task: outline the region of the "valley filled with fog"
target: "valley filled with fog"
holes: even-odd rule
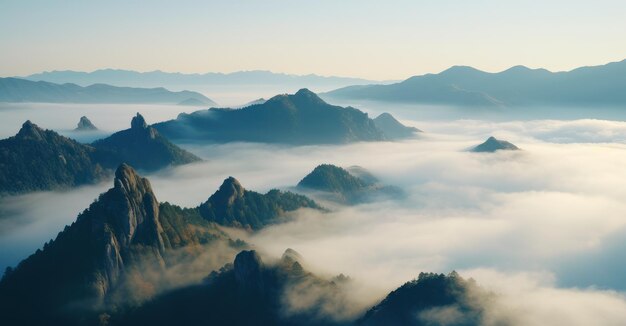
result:
[[[564,323],[587,324],[604,317],[604,323],[623,321],[626,314],[626,280],[620,277],[626,270],[626,205],[625,198],[626,134],[626,114],[616,109],[512,108],[493,109],[413,106],[387,104],[330,102],[337,105],[353,104],[373,117],[383,112],[390,112],[405,124],[425,131],[412,139],[394,142],[366,142],[344,145],[294,146],[242,143],[212,144],[179,144],[205,161],[149,173],[139,172],[149,178],[158,200],[192,208],[203,202],[230,176],[237,178],[246,189],[265,192],[273,188],[292,190],[299,181],[319,164],[328,163],[344,167],[358,165],[368,170],[385,184],[397,186],[406,191],[407,197],[349,206],[320,201],[330,212],[303,209],[292,213],[293,220],[252,233],[234,229],[230,231],[266,255],[277,257],[287,248],[293,248],[305,257],[307,268],[323,275],[347,274],[366,289],[358,293],[364,305],[375,302],[391,290],[423,271],[445,273],[455,270],[504,298],[488,308],[487,315],[497,319],[503,316],[528,324]],[[110,179],[99,184],[58,192],[43,192],[0,198],[0,267],[13,266],[53,237],[112,184]],[[179,113],[195,111],[181,106],[64,104],[0,104],[0,137],[5,138],[15,134],[25,120],[29,119],[43,128],[52,129],[67,137],[78,137],[72,130],[80,117],[86,115],[101,131],[75,139],[88,142],[129,126],[131,117],[138,111],[151,123],[175,118]],[[474,153],[467,150],[492,136],[512,142],[523,150],[491,153]]]

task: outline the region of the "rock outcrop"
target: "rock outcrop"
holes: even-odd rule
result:
[[[79,121],[76,128],[75,127],[75,131],[94,131],[99,129],[85,116],[82,116]]]

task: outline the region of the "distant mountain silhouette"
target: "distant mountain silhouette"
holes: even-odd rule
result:
[[[478,145],[471,150],[473,152],[494,152],[500,150],[519,150],[519,148],[511,143],[507,141],[501,140],[496,139],[495,137],[491,136],[483,143]]]
[[[42,81],[34,81],[16,78],[0,78],[0,102],[37,102],[60,103],[117,103],[132,104],[136,103],[159,104],[176,104],[189,99],[193,99],[208,105],[216,105],[213,101],[199,93],[187,91],[173,92],[161,87],[157,88],[141,88],[119,87],[102,84],[94,84],[83,87],[73,84],[58,84]]]
[[[267,225],[279,222],[279,218],[283,217],[285,212],[293,211],[299,208],[309,208],[320,209],[320,207],[313,201],[304,196],[295,194],[290,192],[284,192],[274,189],[265,194],[261,194],[253,191],[245,190],[238,180],[232,177],[226,178],[218,190],[204,203],[199,208],[200,215],[210,221],[215,222],[221,225],[254,229],[259,229]]]
[[[567,72],[550,72],[544,69],[532,69],[522,66],[517,66],[498,73],[488,73],[470,67],[456,66],[437,74],[430,74],[415,76],[396,84],[384,85],[352,86],[338,89],[324,94],[331,98],[358,99],[397,102],[468,106],[514,106],[537,105],[595,106],[599,105],[612,106],[621,106],[626,104],[626,60],[599,66],[578,68]]]
[[[178,103],[178,105],[185,106],[204,107],[211,105],[213,105],[216,103],[207,103],[204,101],[194,98],[189,98]]]
[[[182,113],[176,119],[155,124],[154,127],[169,138],[181,141],[198,141],[225,142],[242,141],[293,144],[336,144],[360,141],[378,141],[387,139],[384,133],[376,127],[376,123],[363,112],[351,107],[344,108],[326,103],[314,93],[305,88],[292,95],[278,95],[260,104],[253,105],[240,109],[231,109],[215,108],[199,111],[189,114]]]
[[[85,116],[82,116],[79,121],[76,128],[75,127],[75,131],[94,131],[99,129]]]
[[[423,132],[419,129],[414,127],[408,127],[403,125],[390,114],[388,113],[382,113],[377,117],[373,120],[377,128],[381,130],[388,138],[393,139],[400,139],[409,138],[413,136],[418,132]]]
[[[113,165],[119,164],[120,159],[129,164],[138,168],[146,170],[155,170],[172,165],[180,165],[200,161],[200,158],[175,145],[164,137],[160,135],[158,131],[152,127],[147,125],[143,117],[138,112],[131,122],[131,128],[129,129],[117,132],[106,138],[93,142],[92,146],[99,150],[99,158],[102,162],[106,162],[111,159]]]
[[[313,191],[322,192],[322,198],[328,200],[351,204],[355,204],[372,201],[377,199],[384,198],[398,199],[404,196],[403,191],[397,187],[381,185],[373,175],[361,167],[355,166],[350,168],[352,173],[345,169],[331,164],[323,164],[318,166],[298,183],[297,188],[302,191]]]
[[[259,98],[259,99],[254,100],[240,106],[237,108],[243,108],[254,105],[263,104],[267,101],[267,100],[263,98]]]
[[[164,87],[173,88],[188,87],[198,85],[237,86],[241,87],[253,85],[260,85],[265,86],[270,85],[281,86],[289,88],[306,86],[310,87],[331,89],[348,85],[363,84],[370,84],[375,81],[356,78],[329,76],[321,76],[312,74],[306,75],[297,75],[278,73],[267,71],[242,71],[230,73],[213,73],[195,74],[173,73],[158,71],[146,72],[112,69],[104,69],[91,72],[65,71],[54,71],[35,74],[22,78],[37,81],[45,81],[57,83],[73,83],[84,86],[101,83],[119,86],[144,87]]]
[[[398,326],[405,325],[423,326],[432,325],[480,325],[483,314],[483,309],[480,301],[476,300],[480,296],[487,298],[489,294],[480,289],[472,280],[467,281],[460,277],[455,271],[448,275],[428,273],[420,273],[418,279],[408,282],[392,292],[381,302],[369,310],[356,324],[365,326],[378,325]]]
[[[0,140],[0,195],[24,193],[31,191],[60,189],[98,182],[111,174],[112,170],[121,163],[129,163],[145,170],[154,170],[173,165],[178,165],[199,161],[199,158],[171,143],[157,132],[154,128],[148,126],[139,113],[131,122],[132,128],[114,134],[91,145],[82,144],[49,130],[44,130],[29,121],[25,122],[16,136]]]
[[[8,270],[0,282],[0,319],[8,325],[51,325],[96,324],[97,312],[117,304],[117,297],[122,296],[122,305],[132,301],[129,297],[144,295],[140,293],[129,293],[127,286],[140,284],[145,287],[157,289],[159,285],[142,276],[149,274],[142,268],[149,268],[151,273],[162,273],[169,266],[178,262],[176,249],[221,241],[235,247],[242,247],[241,243],[230,239],[225,233],[199,216],[197,212],[190,211],[165,203],[158,202],[147,179],[141,178],[129,165],[121,164],[115,172],[114,187],[104,193],[82,213],[52,241],[23,261],[14,269]]]

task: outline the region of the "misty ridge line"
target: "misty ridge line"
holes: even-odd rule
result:
[[[240,109],[213,109],[196,111],[190,114],[182,113],[176,118],[149,126],[139,112],[131,121],[131,128],[94,141],[87,146],[49,130],[43,130],[29,120],[24,123],[17,135],[0,141],[1,155],[7,167],[0,176],[4,185],[0,192],[6,194],[69,187],[96,182],[104,177],[120,163],[127,163],[145,171],[155,171],[165,167],[198,162],[200,158],[174,144],[169,140],[205,142],[222,142],[245,141],[288,144],[293,145],[347,143],[361,141],[381,141],[412,138],[420,129],[404,126],[387,112],[371,120],[367,114],[355,108],[329,105],[308,89],[302,89],[294,94],[277,95],[266,101],[260,101]],[[33,159],[38,168],[29,170],[23,168],[22,162]],[[79,122],[79,127],[89,124],[91,130],[95,128],[89,119],[83,116]],[[35,149],[40,152],[36,156]]]
[[[49,81],[50,78],[111,78],[116,75],[130,79],[133,78],[182,78],[199,82],[245,81],[250,79],[259,82],[266,82],[274,80],[292,79],[309,80],[338,80],[356,82],[386,82],[386,81],[366,79],[356,77],[325,75],[321,75],[313,73],[305,74],[295,74],[278,72],[274,72],[267,70],[244,70],[229,72],[184,73],[182,72],[167,72],[159,70],[145,71],[139,71],[123,69],[107,68],[90,71],[60,70],[45,71],[24,76],[6,76],[34,80],[40,80]]]
[[[626,60],[596,66],[582,67],[564,72],[553,72],[543,69],[532,69],[522,66],[515,66],[501,72],[490,73],[466,66],[454,66],[438,74],[428,74],[410,77],[402,82],[384,85],[364,85],[349,86],[324,93],[323,96],[338,99],[365,100],[388,102],[429,104],[434,105],[452,105],[460,107],[481,107],[495,109],[509,107],[517,108],[521,107],[549,105],[574,106],[621,106],[626,104],[625,85]]]

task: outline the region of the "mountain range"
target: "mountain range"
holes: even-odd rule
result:
[[[198,157],[182,149],[168,141],[153,128],[148,126],[141,115],[137,114],[131,121],[131,128],[114,134],[90,145],[78,143],[51,130],[45,130],[27,120],[16,135],[0,141],[0,194],[17,194],[31,191],[60,189],[98,182],[109,176],[114,168],[121,163],[131,163],[141,169],[151,171],[173,165],[177,165],[200,161]]]
[[[205,106],[213,106],[217,104],[200,93],[187,91],[172,92],[162,87],[154,88],[142,88],[118,87],[100,83],[81,86],[70,83],[59,84],[43,81],[35,81],[10,77],[8,78],[0,78],[0,102],[34,102],[57,103],[105,103],[128,104],[185,104],[193,101],[196,105],[200,103]]]
[[[492,107],[497,106],[530,106],[534,105],[575,106],[623,106],[626,102],[626,60],[599,66],[583,67],[565,72],[553,72],[543,69],[532,69],[522,66],[516,66],[498,73],[489,73],[465,66],[454,66],[438,74],[429,74],[411,77],[401,82],[387,85],[349,86],[325,93],[324,96],[332,98],[443,105]]]
[[[122,164],[117,168],[112,188],[105,192],[52,240],[13,268],[8,268],[0,281],[0,320],[7,325],[196,325],[200,324],[265,325],[430,325],[438,320],[437,309],[454,309],[457,324],[463,325],[477,323],[482,315],[482,291],[471,281],[465,281],[454,272],[446,276],[439,274],[423,274],[392,292],[378,304],[371,308],[351,306],[350,296],[354,285],[350,278],[341,274],[335,277],[323,277],[307,271],[303,257],[288,248],[280,259],[266,261],[246,243],[229,235],[219,226],[244,226],[244,216],[254,216],[270,207],[277,207],[277,218],[290,209],[311,206],[313,202],[302,197],[290,203],[294,197],[266,196],[262,205],[234,179],[229,177],[209,200],[213,215],[202,212],[206,203],[194,208],[184,208],[158,201],[149,182],[128,165]],[[243,216],[231,215],[231,211],[243,211]]]
[[[84,86],[101,83],[119,86],[144,87],[165,87],[174,89],[182,87],[206,85],[248,87],[252,85],[274,85],[289,88],[307,86],[307,87],[331,89],[344,86],[358,84],[370,84],[376,81],[354,78],[330,76],[321,76],[312,74],[306,75],[298,75],[278,73],[267,71],[242,71],[230,73],[213,73],[195,74],[173,73],[158,71],[147,72],[113,69],[102,69],[90,72],[68,71],[56,71],[44,72],[27,76],[20,78],[36,81],[46,81],[56,83],[73,83]]]
[[[189,114],[181,113],[176,119],[155,124],[154,127],[167,137],[177,141],[227,142],[240,141],[290,144],[296,145],[317,144],[337,144],[361,141],[379,141],[390,139],[367,114],[355,108],[334,106],[325,102],[308,89],[302,89],[294,94],[277,95],[262,103],[248,106],[240,109],[214,108],[194,112]]]

